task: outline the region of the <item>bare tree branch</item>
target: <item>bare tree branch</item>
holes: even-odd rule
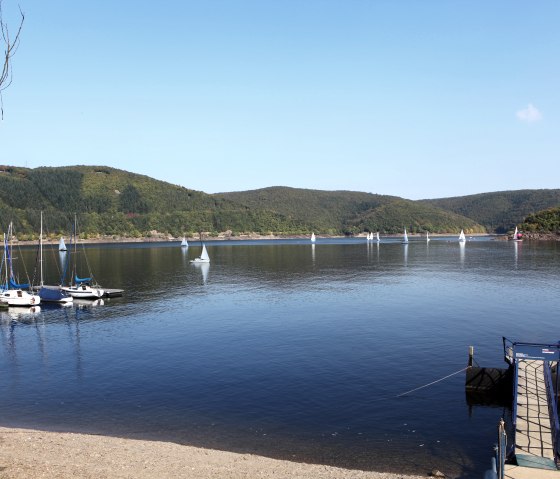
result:
[[[12,81],[12,76],[11,59],[16,52],[19,44],[20,35],[25,17],[20,7],[21,20],[15,36],[16,37],[11,38],[9,28],[3,19],[2,0],[0,0],[0,29],[2,37],[2,43],[4,47],[3,57],[0,60],[3,63],[0,75],[0,111],[1,119],[3,119],[3,110],[2,91],[9,87]]]

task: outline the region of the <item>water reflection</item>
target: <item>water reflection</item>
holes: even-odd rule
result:
[[[408,265],[408,249],[409,245],[407,243],[403,245],[403,246],[404,266],[407,267]]]
[[[518,268],[518,264],[519,250],[520,242],[514,241],[513,240],[514,248],[514,268],[516,269]]]
[[[464,242],[459,242],[460,254],[460,263],[461,267],[464,267],[465,259],[465,246],[466,242],[462,241]]]
[[[311,246],[311,253],[312,263],[315,264],[315,246],[317,245],[313,244]]]
[[[201,274],[202,282],[203,286],[207,284],[208,276],[210,268],[210,263],[191,263],[194,268],[200,270]]]

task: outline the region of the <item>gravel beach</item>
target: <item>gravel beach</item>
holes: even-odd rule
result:
[[[414,476],[399,474],[345,469],[321,465],[300,463],[273,459],[250,454],[241,454],[164,442],[117,438],[97,435],[51,432],[0,427],[0,479],[56,478],[60,479],[145,478],[187,478],[198,479],[239,478],[264,479],[288,478],[315,479],[418,479],[426,476]]]

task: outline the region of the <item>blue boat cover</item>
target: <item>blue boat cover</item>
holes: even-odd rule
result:
[[[79,278],[76,274],[75,276],[75,280],[76,284],[87,283],[85,282],[90,282],[92,278],[91,277],[87,278]]]
[[[9,280],[9,285],[11,289],[29,289],[29,284],[17,284],[11,277]]]

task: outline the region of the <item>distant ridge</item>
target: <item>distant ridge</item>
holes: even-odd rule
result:
[[[499,233],[505,233],[514,226],[524,221],[525,217],[546,209],[560,206],[560,189],[529,189],[520,190],[493,192],[457,197],[420,200],[420,203],[438,207],[465,216],[482,225],[489,231]]]
[[[367,232],[400,233],[405,226],[409,232],[457,233],[463,228],[467,233],[503,231],[520,222],[528,215],[544,209],[560,205],[560,190],[527,190],[489,193],[461,197],[414,201],[392,196],[350,191],[329,191],[291,188],[279,186],[247,191],[208,194],[119,169],[102,166],[43,167],[32,169],[0,165],[0,227],[5,231],[9,222],[14,222],[16,232],[22,240],[36,238],[39,230],[40,212],[44,210],[45,230],[52,236],[70,234],[73,215],[78,214],[79,230],[83,237],[107,236],[124,237],[139,237],[164,234],[175,238],[204,232],[209,235],[250,233],[287,235],[316,233],[334,235],[353,235]]]

